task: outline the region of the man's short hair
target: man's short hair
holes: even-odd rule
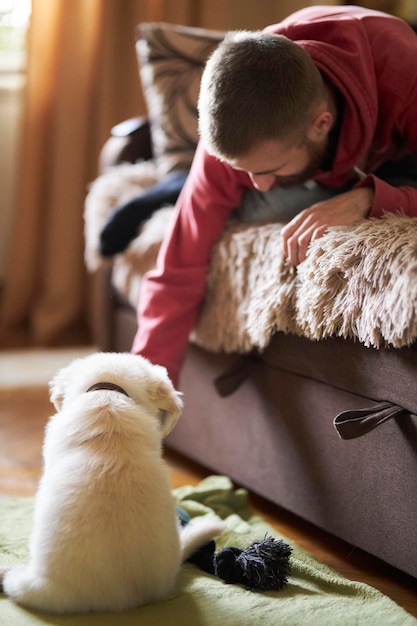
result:
[[[207,62],[202,78],[198,105],[199,113],[199,132],[207,151],[220,158],[231,159],[245,156],[260,143],[268,139],[275,139],[288,143],[302,140],[306,129],[310,123],[313,110],[324,95],[324,84],[320,73],[307,53],[300,46],[284,36],[257,31],[231,31],[219,45]]]

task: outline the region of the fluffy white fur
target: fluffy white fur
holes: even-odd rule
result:
[[[151,364],[140,356],[117,353],[97,353],[75,361],[57,373],[50,384],[51,399],[57,410],[47,424],[43,449],[44,469],[36,498],[28,565],[2,569],[3,589],[14,601],[29,608],[50,612],[121,611],[174,595],[180,565],[195,549],[224,530],[223,522],[217,519],[200,519],[179,530],[166,467],[161,455],[161,439],[174,427],[182,408],[181,399],[169,380],[165,369]],[[97,382],[110,382],[121,386],[129,395],[107,390],[86,391]]]

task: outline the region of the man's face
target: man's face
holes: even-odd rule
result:
[[[267,191],[274,186],[285,187],[302,184],[314,176],[320,169],[328,148],[328,137],[324,136],[319,139],[313,140],[307,138],[295,145],[288,147],[280,142],[272,140],[265,141],[256,148],[246,157],[230,161],[230,165],[234,168],[248,172],[255,188],[261,191]]]

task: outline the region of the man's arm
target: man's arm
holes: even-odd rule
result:
[[[152,362],[166,367],[174,386],[178,385],[179,375],[190,333],[197,320],[205,293],[207,272],[213,245],[220,235],[234,208],[238,206],[245,188],[251,185],[246,173],[236,171],[207,154],[200,144],[197,151],[188,179],[178,200],[176,217],[172,228],[165,238],[159,254],[157,269],[147,274],[142,285],[138,313],[138,329],[131,351],[140,354]]]
[[[370,217],[380,217],[387,212],[395,212],[417,218],[417,189],[412,187],[395,187],[374,176],[370,175],[352,190],[333,197],[328,200],[315,204],[301,212],[282,229],[282,235],[284,251],[292,265],[297,265],[305,260],[309,243],[321,237],[329,227],[351,224],[360,219]]]

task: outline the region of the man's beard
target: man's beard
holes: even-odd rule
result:
[[[281,187],[287,187],[301,185],[311,179],[321,168],[328,151],[328,140],[322,145],[318,145],[310,141],[305,140],[304,144],[308,152],[309,160],[308,164],[302,171],[292,175],[284,176],[275,175],[275,185]]]

